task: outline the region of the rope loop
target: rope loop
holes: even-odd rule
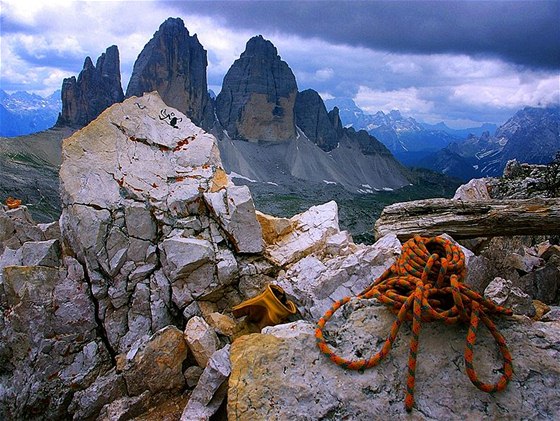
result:
[[[335,302],[332,306],[318,321],[315,334],[318,347],[332,362],[346,369],[363,371],[379,364],[388,354],[404,321],[412,321],[412,334],[409,347],[408,370],[405,395],[405,409],[411,412],[414,402],[415,374],[420,332],[422,323],[437,320],[450,324],[461,322],[469,324],[465,350],[465,365],[467,375],[472,383],[480,390],[491,393],[505,389],[513,374],[512,358],[504,338],[490,319],[487,314],[511,315],[512,311],[494,304],[463,284],[466,274],[465,256],[459,246],[442,237],[427,238],[416,236],[403,244],[401,254],[398,260],[356,298],[363,299],[376,299],[385,305],[397,316],[385,341],[380,350],[369,358],[347,359],[336,354],[327,344],[323,334],[324,327],[338,309],[350,301],[351,297],[346,297]],[[494,338],[500,350],[503,360],[503,374],[496,383],[490,384],[480,381],[473,365],[473,354],[480,320],[484,324]]]

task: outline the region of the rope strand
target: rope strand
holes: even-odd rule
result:
[[[422,323],[439,320],[447,324],[453,324],[458,322],[469,323],[464,356],[467,376],[476,387],[484,392],[493,393],[505,389],[513,374],[512,358],[504,338],[486,313],[511,315],[512,311],[494,304],[466,286],[463,282],[466,276],[465,257],[460,248],[444,238],[438,237],[427,238],[416,236],[403,245],[400,258],[356,298],[369,299],[374,298],[387,306],[397,317],[392,326],[389,334],[380,350],[369,358],[353,359],[346,359],[336,354],[327,344],[323,334],[324,327],[336,311],[352,298],[346,297],[337,301],[318,321],[315,333],[318,347],[331,361],[345,369],[362,371],[378,365],[389,354],[403,321],[412,321],[412,334],[409,347],[408,367],[405,396],[405,409],[410,412],[414,405],[415,376],[420,334]],[[473,365],[473,356],[480,320],[495,339],[503,359],[503,373],[496,383],[491,384],[480,381]]]

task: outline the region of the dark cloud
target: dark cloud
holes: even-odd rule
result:
[[[305,38],[317,37],[332,42],[393,52],[426,54],[445,53],[498,57],[509,62],[535,68],[560,69],[560,0],[546,1],[533,0],[525,1],[303,1],[206,1],[171,2],[166,4],[186,14],[197,14],[219,18],[222,23],[233,28],[266,32],[275,31],[298,35]]]
[[[71,51],[63,51],[53,48],[42,49],[39,54],[32,53],[24,45],[19,44],[14,46],[13,51],[18,57],[32,66],[41,66],[55,68],[65,71],[74,71],[82,68],[85,58],[83,54]],[[95,57],[91,57],[95,64]]]

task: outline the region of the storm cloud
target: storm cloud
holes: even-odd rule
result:
[[[94,61],[109,46],[115,44],[119,48],[123,86],[125,90],[135,61],[143,47],[167,17],[182,17],[191,35],[195,33],[208,53],[208,83],[210,89],[219,92],[226,72],[243,51],[250,37],[261,34],[276,46],[279,54],[295,73],[299,90],[314,89],[324,98],[350,97],[367,112],[400,110],[406,115],[431,123],[443,121],[454,127],[472,127],[482,122],[503,123],[520,108],[560,103],[559,71],[560,67],[560,1],[378,1],[206,1],[156,0],[132,1],[2,0],[0,88],[10,92],[21,90],[47,95],[61,87],[62,79],[79,73],[87,55]]]
[[[230,27],[263,32],[277,31],[306,38],[319,38],[330,42],[350,45],[385,51],[416,54],[462,54],[484,57],[496,57],[508,62],[534,68],[560,69],[560,1],[525,1],[196,1],[171,3],[177,10],[190,14],[195,13],[219,18],[221,23]]]

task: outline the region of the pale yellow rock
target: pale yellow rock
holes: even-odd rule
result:
[[[215,172],[214,176],[212,180],[212,184],[210,190],[210,192],[216,192],[228,186],[229,180],[226,172],[221,168],[217,168]]]
[[[232,337],[238,329],[238,325],[235,320],[228,316],[217,312],[213,312],[208,315],[206,319],[207,323],[217,332],[223,335]]]
[[[540,320],[543,316],[545,314],[549,312],[550,311],[550,307],[546,304],[538,300],[533,300],[533,305],[535,308],[535,316],[533,316],[533,320]]]
[[[290,221],[293,228],[277,239],[276,243],[267,245],[265,252],[272,261],[280,266],[286,266],[312,253],[324,251],[327,239],[336,234],[340,233],[338,221],[338,207],[335,201],[331,201],[322,205],[313,206],[308,210],[300,214],[293,216]]]
[[[274,114],[274,110],[278,108],[286,110],[293,110],[297,93],[294,92],[287,97],[280,97],[278,103],[273,102],[269,102],[267,95],[262,93],[252,93],[249,99],[243,108],[246,110],[242,116],[242,120],[238,122],[238,130],[240,135],[244,138],[250,141],[285,141],[294,139],[296,135],[294,117],[294,112],[287,112],[280,118]]]
[[[277,240],[288,233],[293,230],[293,225],[291,220],[286,218],[275,217],[270,215],[265,214],[259,211],[256,211],[257,220],[258,220],[261,226],[264,240],[266,245],[270,245],[276,243]]]
[[[198,301],[198,305],[202,316],[206,321],[208,319],[210,314],[216,312],[218,312],[218,307],[216,303],[208,301]]]

